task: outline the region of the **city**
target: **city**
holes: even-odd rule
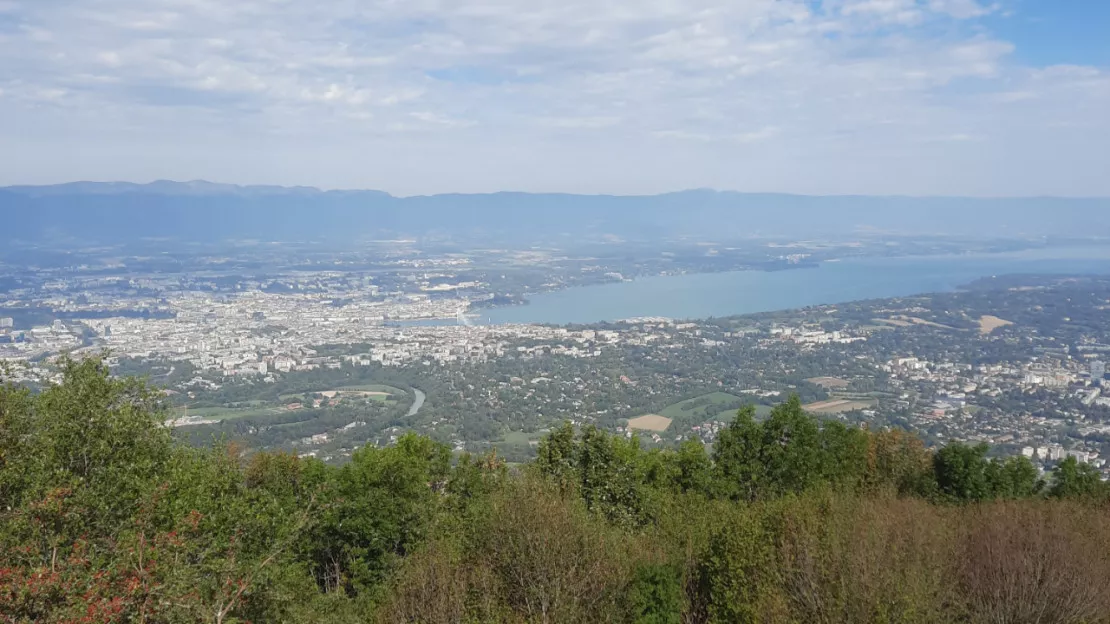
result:
[[[870,427],[905,427],[939,446],[951,441],[988,442],[996,453],[1028,456],[1044,471],[1069,456],[1107,472],[1110,432],[1110,392],[1104,393],[1105,361],[1110,354],[1110,326],[1097,313],[1084,325],[1069,323],[1069,310],[1104,310],[1110,303],[1106,282],[1098,278],[1015,278],[1001,286],[984,279],[954,293],[835,305],[708,320],[636,319],[591,325],[487,324],[480,313],[492,294],[488,283],[466,280],[469,262],[456,259],[451,267],[433,262],[417,275],[326,271],[269,281],[226,278],[221,291],[204,290],[210,284],[178,277],[50,281],[0,303],[0,310],[46,310],[67,318],[16,330],[14,317],[0,319],[0,356],[9,363],[9,380],[41,384],[57,377],[54,358],[108,355],[108,362],[167,384],[174,413],[166,420],[185,436],[216,430],[264,448],[283,448],[340,461],[363,443],[387,444],[406,430],[439,438],[460,452],[498,448],[512,458],[530,458],[541,435],[565,419],[579,426],[591,424],[665,448],[695,437],[710,445],[738,408],[752,403],[762,410],[798,393],[814,414]],[[397,381],[384,404],[356,393],[339,394],[356,368],[364,383],[385,375]],[[368,418],[357,409],[406,411],[417,391],[428,400],[405,418]],[[1067,294],[1059,319],[1044,315],[1044,303]],[[292,401],[288,388],[334,394]],[[298,424],[283,437],[274,437],[275,426],[294,418]],[[318,387],[302,388],[308,376]]]
[[[0,624],[1110,624],[1110,1],[955,0],[0,0]]]

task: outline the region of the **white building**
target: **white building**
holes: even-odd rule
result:
[[[1104,378],[1106,373],[1106,363],[1100,360],[1097,360],[1090,363],[1090,373],[1092,381],[1099,384]]]

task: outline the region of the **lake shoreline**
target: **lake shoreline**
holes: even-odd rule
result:
[[[1063,247],[991,254],[928,255],[840,258],[835,262],[823,262],[809,271],[782,271],[742,270],[643,277],[621,282],[571,287],[532,295],[525,305],[482,309],[481,321],[497,324],[579,325],[612,322],[641,317],[658,317],[678,319],[698,319],[760,313],[861,300],[950,292],[981,278],[1017,273],[1061,275],[1110,274],[1110,255],[1104,247],[1087,256],[1078,249]]]

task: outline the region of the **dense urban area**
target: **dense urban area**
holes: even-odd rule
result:
[[[189,271],[150,270],[140,275],[120,274],[125,262],[13,273],[0,302],[0,356],[8,365],[7,379],[37,386],[58,378],[55,356],[104,356],[117,373],[148,375],[173,406],[166,419],[179,437],[201,444],[223,436],[255,448],[284,449],[330,461],[345,461],[361,444],[390,445],[406,432],[423,433],[460,451],[496,450],[514,462],[531,458],[542,436],[564,420],[638,438],[646,446],[671,447],[693,438],[710,445],[740,407],[754,404],[760,416],[792,395],[800,395],[809,413],[873,428],[904,427],[938,446],[951,441],[988,442],[996,454],[1023,454],[1045,470],[1070,456],[1105,472],[1110,440],[1110,394],[1102,386],[1110,350],[1110,278],[1013,276],[980,280],[954,292],[707,320],[644,318],[590,325],[486,324],[480,314],[486,306],[517,304],[531,293],[662,270],[632,254],[617,265],[552,253],[421,254],[402,244],[378,259],[310,258],[294,268],[260,277],[237,268],[243,259],[189,258]],[[778,243],[735,252],[749,262],[803,264],[829,250],[859,250],[860,244],[798,247]],[[676,270],[720,270],[684,260]],[[703,249],[689,258],[717,258]]]

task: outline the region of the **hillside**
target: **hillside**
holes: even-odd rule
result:
[[[1014,236],[1110,236],[1110,199],[1016,198],[999,199],[826,196],[739,193],[698,190],[651,196],[603,196],[513,193],[395,197],[379,191],[326,191],[305,187],[257,187],[195,182],[182,183],[161,181],[143,185],[124,183],[75,183],[43,187],[9,187],[0,189],[0,213],[5,216],[1,241],[118,243],[153,238],[206,242],[246,239],[289,241],[325,239],[341,241],[365,240],[383,236],[434,237],[522,242],[607,235],[642,241],[679,236],[710,237],[831,237],[878,233],[991,237]]]
[[[231,445],[196,449],[175,445],[164,427],[162,394],[133,379],[113,379],[101,363],[66,363],[64,382],[35,395],[11,385],[0,386],[0,618],[7,622],[423,622],[432,624],[462,622],[1016,622],[1093,623],[1110,621],[1110,520],[1106,514],[1110,487],[1073,460],[1065,461],[1045,482],[1026,459],[987,460],[987,447],[953,444],[933,453],[904,431],[870,431],[811,419],[792,398],[759,422],[750,408],[741,410],[710,452],[694,440],[673,451],[644,451],[634,439],[563,426],[542,440],[536,462],[512,469],[495,455],[452,457],[447,447],[410,433],[386,448],[365,447],[339,468],[294,455],[245,452]]]

